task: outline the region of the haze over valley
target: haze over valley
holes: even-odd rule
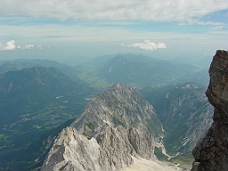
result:
[[[66,171],[70,170],[81,171],[145,171],[158,170],[181,171],[203,169],[209,171],[220,171],[227,170],[227,153],[226,122],[227,88],[226,77],[228,41],[228,0],[208,0],[194,1],[172,0],[149,0],[145,1],[135,0],[117,1],[103,0],[86,1],[72,0],[65,1],[57,0],[22,0],[1,0],[0,5],[0,171]]]

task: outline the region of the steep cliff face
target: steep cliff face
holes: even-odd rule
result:
[[[195,146],[197,142],[205,133],[211,125],[212,122],[213,108],[207,100],[205,93],[205,89],[193,83],[188,83],[177,87],[173,90],[166,92],[166,98],[163,104],[164,105],[163,109],[158,112],[162,122],[164,126],[164,130],[168,132],[168,135],[164,139],[166,148],[169,151],[185,153],[186,152],[190,152]],[[180,92],[173,95],[174,92]]]
[[[177,84],[164,87],[160,88],[151,89],[147,88],[141,91],[144,96],[154,107],[163,125],[164,130],[166,131],[166,135],[164,138],[165,145],[168,152],[177,153],[190,153],[200,138],[205,135],[205,133],[212,124],[213,106],[209,103],[205,94],[206,87],[200,85],[192,82],[190,82],[183,84]]]
[[[138,91],[121,84],[116,84],[109,90],[95,97],[86,108],[82,115],[72,123],[70,127],[63,129],[62,131],[56,139],[41,169],[43,171],[57,170],[88,171],[117,171],[125,168],[133,163],[132,156],[137,157],[141,157],[147,159],[151,159],[155,158],[154,153],[154,137],[149,130],[154,130],[153,134],[158,136],[162,134],[162,127],[151,105],[145,100],[142,97]]]
[[[213,120],[213,124],[209,129],[206,134],[193,150],[193,154],[195,159],[193,166],[192,171],[228,171],[228,133],[227,135],[228,127],[228,107],[227,109],[228,103],[228,52],[224,51],[218,50],[215,55],[211,64],[209,71],[210,81],[206,94],[210,103],[215,107]]]

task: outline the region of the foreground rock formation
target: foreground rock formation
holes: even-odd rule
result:
[[[209,71],[210,81],[206,94],[210,103],[215,107],[214,113],[213,122],[206,134],[193,150],[193,154],[195,159],[193,166],[192,171],[228,171],[228,52],[224,51],[218,50],[215,55],[211,64]]]
[[[154,149],[153,136],[149,133],[145,127],[141,126],[127,130],[120,126],[116,128],[111,127],[107,124],[104,124],[96,130],[94,137],[89,140],[85,136],[80,134],[75,128],[69,127],[65,128],[59,135],[50,151],[44,164],[41,170],[48,170],[46,171],[55,170],[62,170],[69,171],[67,170],[88,171],[88,170],[95,171],[105,171],[120,170],[134,163],[133,162],[132,156],[140,156],[145,158],[150,159],[154,157]]]
[[[155,144],[154,140],[154,136],[162,136],[162,127],[152,106],[147,101],[143,99],[140,93],[136,89],[132,89],[122,84],[116,84],[110,89],[101,94],[96,96],[85,109],[81,116],[80,116],[72,123],[70,127],[63,129],[56,139],[41,169],[43,171],[59,170],[68,171],[119,171],[134,163],[132,157],[140,157],[146,159],[154,159],[154,148]]]

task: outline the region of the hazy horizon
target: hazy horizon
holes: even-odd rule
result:
[[[0,60],[25,59],[48,59],[68,63],[76,63],[99,56],[111,54],[126,53],[140,54],[160,59],[172,59],[183,60],[191,62],[208,57],[212,57],[217,49],[228,50],[228,2],[225,0],[182,1],[184,0],[166,1],[151,0],[145,1],[133,0],[121,1],[108,1],[96,0],[92,2],[86,1],[70,0],[66,2],[58,0],[51,0],[47,1],[43,0],[32,1],[26,0],[20,2],[16,0],[7,1],[3,0],[0,4]]]

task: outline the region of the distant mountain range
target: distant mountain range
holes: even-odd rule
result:
[[[87,84],[77,77],[77,72],[75,68],[71,66],[65,64],[59,63],[55,61],[47,60],[33,59],[35,60],[21,59],[17,59],[19,60],[7,61],[3,62],[2,66],[1,64],[0,67],[0,74],[3,74],[9,71],[16,71],[37,66],[41,67],[46,68],[52,67],[57,69],[68,76],[68,77],[74,81],[84,83],[82,84]]]
[[[81,65],[75,67],[78,71],[78,76],[85,81],[89,82],[93,85],[100,84],[97,82],[103,83],[103,86],[111,85],[118,82],[121,82],[131,86],[143,87],[147,86],[158,87],[164,86],[172,83],[181,82],[195,81],[199,83],[204,85],[208,83],[208,77],[204,77],[207,73],[207,71],[202,71],[198,68],[192,65],[184,64],[174,64],[167,61],[161,60],[146,56],[130,54],[120,54],[118,55],[114,55],[98,57],[94,59],[89,63]],[[203,81],[201,78],[204,78]],[[96,78],[95,80],[92,78]]]
[[[175,62],[166,61],[151,57],[141,55],[129,54],[118,54],[114,55],[108,55],[94,58],[89,62],[75,66],[75,67],[53,61],[47,60],[41,60],[37,59],[33,60],[17,60],[5,62],[0,66],[0,73],[4,73],[8,71],[13,71],[20,70],[26,68],[30,68],[34,66],[47,67],[45,68],[52,67],[56,68],[65,74],[70,78],[78,82],[82,82],[86,83],[95,88],[102,89],[102,90],[108,88],[114,84],[119,82],[124,83],[130,86],[143,87],[148,86],[155,87],[159,87],[174,83],[195,82],[203,85],[207,85],[209,78],[207,73],[207,69],[201,69],[197,67],[192,65]]]

